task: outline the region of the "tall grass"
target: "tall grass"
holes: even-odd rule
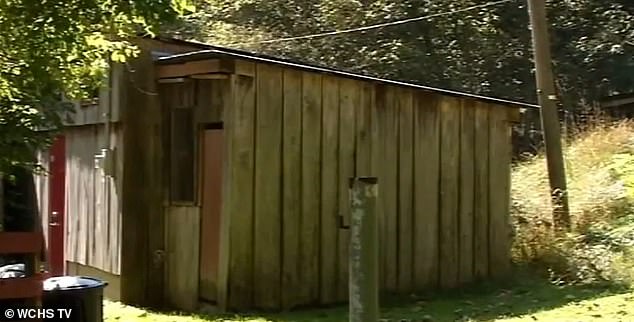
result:
[[[634,236],[634,225],[629,226],[634,200],[634,195],[628,187],[634,186],[634,122],[609,123],[599,122],[583,132],[576,134],[564,150],[565,155],[571,220],[573,224],[572,232],[565,236],[555,236],[552,232],[552,211],[545,157],[541,155],[515,165],[512,174],[512,215],[515,232],[513,255],[516,262],[532,265],[542,270],[555,279],[568,282],[590,282],[599,280],[624,281],[629,273],[623,274],[628,267],[617,268],[617,263],[627,266],[630,261],[622,238],[615,242],[614,236]],[[632,167],[632,172],[623,171],[627,165]]]

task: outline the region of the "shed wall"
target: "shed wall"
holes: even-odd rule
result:
[[[111,147],[114,147],[115,169],[114,177],[106,176],[102,168],[95,168],[95,156],[101,147],[106,146],[106,132],[104,126],[91,125],[79,127],[69,128],[65,131],[66,141],[66,242],[65,257],[66,261],[96,268],[116,275],[120,274],[121,226],[121,179],[123,174],[122,135],[120,126],[114,124],[111,129],[110,136]]]
[[[120,106],[122,87],[121,78],[125,68],[121,65],[113,65],[111,70],[112,84],[111,91],[106,85],[100,92],[99,100],[90,105],[76,104],[74,112],[63,115],[65,128],[60,134],[66,136],[67,142],[66,148],[65,223],[65,260],[70,264],[79,264],[99,269],[112,274],[120,274],[121,216],[120,206],[123,142],[120,122]],[[49,178],[47,174],[35,175],[35,180],[39,211],[46,243],[48,247],[49,207]],[[110,124],[110,148],[114,149],[116,175],[109,178],[105,176],[102,169],[95,169],[95,155],[100,153],[100,149],[108,147],[106,124]],[[37,151],[37,160],[44,169],[48,171],[50,159],[49,151]]]
[[[200,49],[193,46],[167,43],[148,39],[139,39],[137,43],[141,50],[141,54],[127,64],[120,81],[121,90],[118,96],[121,107],[120,117],[123,123],[125,156],[123,163],[125,168],[122,189],[122,207],[125,214],[122,218],[121,283],[121,299],[126,303],[159,307],[163,306],[165,298],[164,288],[166,281],[166,237],[164,191],[168,179],[162,162],[168,155],[163,146],[164,121],[156,81],[152,51],[167,53],[181,53]]]
[[[258,308],[273,309],[347,301],[347,262],[348,231],[339,227],[339,215],[349,224],[347,179],[352,176],[377,176],[379,180],[379,197],[381,284],[383,291],[406,293],[455,287],[472,281],[506,274],[509,267],[510,232],[508,224],[511,147],[510,121],[515,119],[518,110],[465,98],[449,97],[414,89],[361,81],[249,62],[235,62],[244,70],[250,70],[253,76],[235,75],[230,77],[234,104],[225,113],[228,143],[223,245],[225,266],[221,271],[221,280],[226,280],[224,306],[236,309]]]

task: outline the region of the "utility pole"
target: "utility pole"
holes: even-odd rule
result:
[[[557,106],[557,99],[553,74],[545,4],[545,0],[528,0],[528,9],[530,18],[535,67],[538,102],[540,106],[540,112],[545,145],[549,180],[554,211],[553,218],[555,229],[560,230],[569,230],[571,226],[569,212],[564,161],[562,150],[560,127]]]

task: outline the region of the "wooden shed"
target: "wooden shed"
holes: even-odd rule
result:
[[[347,181],[350,176],[377,176],[379,184],[380,248],[380,284],[384,292],[407,294],[457,287],[474,281],[505,276],[510,271],[510,233],[509,218],[511,147],[511,124],[525,104],[368,77],[210,46],[192,52],[194,44],[163,40],[173,46],[187,47],[189,52],[156,58],[147,50],[120,73],[117,124],[110,132],[112,149],[116,148],[116,175],[109,189],[103,187],[89,153],[85,160],[79,155],[96,144],[87,138],[98,134],[99,126],[68,132],[66,155],[67,165],[66,194],[67,218],[70,243],[66,248],[67,261],[101,269],[117,279],[120,296],[125,302],[192,310],[207,302],[224,310],[281,309],[346,302],[348,232],[344,227],[349,221]],[[85,199],[103,203],[101,188],[110,191],[110,215],[84,205]],[[94,237],[85,245],[74,239],[83,234]],[[81,171],[93,171],[84,177]]]
[[[601,110],[606,116],[617,119],[630,119],[634,118],[634,93],[624,93],[622,94],[613,95],[605,97],[600,100],[599,105]]]
[[[123,263],[127,255],[126,248],[136,247],[122,241],[123,228],[129,225],[123,215],[130,205],[123,205],[125,161],[126,130],[124,120],[128,94],[131,89],[140,90],[129,75],[138,74],[136,61],[128,65],[113,65],[110,70],[107,85],[99,91],[93,99],[75,103],[75,111],[63,116],[66,125],[49,151],[40,151],[37,156],[40,163],[48,171],[48,175],[35,176],[37,203],[47,246],[47,266],[52,275],[70,274],[95,276],[108,281],[109,285],[105,290],[105,295],[112,299],[126,299],[130,302],[146,304],[160,303],[160,299],[151,294],[144,298],[137,295],[121,294],[127,290],[121,286],[121,277],[127,274],[127,269]],[[158,57],[202,49],[199,45],[191,43],[177,43],[157,39],[139,38],[136,43],[142,51],[142,57],[152,60]],[[155,276],[152,266],[148,266],[146,272]],[[126,230],[126,235],[136,233]]]

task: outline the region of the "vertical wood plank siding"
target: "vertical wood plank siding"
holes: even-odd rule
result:
[[[162,111],[160,90],[155,71],[154,51],[166,53],[181,53],[196,50],[196,47],[177,44],[168,44],[159,40],[137,39],[133,41],[142,49],[140,55],[127,64],[116,66],[113,71],[115,76],[112,92],[113,117],[122,122],[123,138],[121,151],[123,152],[120,197],[122,217],[119,223],[121,232],[120,262],[121,286],[121,299],[127,303],[160,307],[164,305],[165,291],[164,283],[166,279],[165,266],[166,233],[164,200],[165,186],[171,181],[164,168],[163,160],[170,156],[164,149],[165,115]]]
[[[284,104],[283,108],[282,165],[282,235],[282,290],[297,289],[301,288],[300,277],[301,272],[300,265],[300,245],[302,238],[300,227],[301,214],[296,210],[300,209],[302,196],[300,188],[301,182],[301,169],[302,111],[301,107],[302,101],[302,73],[292,70],[284,70],[283,77],[283,94]],[[291,308],[300,303],[296,295],[289,292],[281,291],[282,308]]]
[[[459,259],[458,284],[463,285],[472,282],[473,278],[474,228],[474,207],[475,187],[474,182],[475,164],[474,160],[475,132],[475,102],[461,99],[460,134],[460,157],[459,202],[460,211],[459,214]]]
[[[341,220],[346,227],[350,222],[350,215],[348,191],[348,178],[355,175],[355,110],[360,101],[360,83],[351,80],[341,79],[339,81],[339,148],[338,171],[338,181],[337,185],[331,188],[338,190],[338,201],[339,213]],[[338,229],[338,255],[338,277],[337,288],[338,290],[337,301],[345,301],[348,297],[348,253],[349,233],[347,229]]]
[[[167,231],[166,238],[167,247],[166,252],[169,259],[166,264],[166,281],[168,292],[166,292],[166,301],[169,306],[185,310],[194,310],[197,308],[199,296],[199,243],[191,242],[199,240],[200,232],[200,212],[197,207],[169,207],[166,212],[166,222],[169,228]]]
[[[229,245],[227,282],[228,286],[227,293],[228,299],[225,306],[239,309],[253,307],[253,294],[254,278],[253,274],[254,246],[254,190],[253,192],[255,148],[254,142],[256,98],[255,93],[255,82],[253,78],[242,76],[238,76],[233,78],[233,105],[227,123],[229,130],[227,136],[230,141],[231,150],[227,157],[228,175],[225,216],[229,217],[229,222],[225,221],[223,229],[229,231],[229,236],[223,240]]]
[[[165,248],[163,196],[164,172],[160,160],[164,158],[162,148],[163,116],[158,95],[151,95],[157,92],[157,85],[154,73],[154,63],[150,52],[144,53],[130,63],[132,72],[125,73],[120,85],[126,89],[123,94],[122,114],[124,137],[124,148],[122,198],[122,218],[121,281],[121,296],[123,301],[140,305],[161,306],[164,298],[164,283],[165,277],[164,264],[159,255]]]
[[[120,192],[122,156],[122,141],[120,128],[116,125],[112,125],[111,136],[112,145],[118,147],[115,153],[115,168],[117,172],[114,177],[106,177],[102,169],[95,169],[94,157],[104,143],[106,131],[102,124],[69,128],[65,133],[66,139],[66,153],[67,157],[66,166],[66,222],[65,229],[67,238],[65,242],[65,260],[71,262],[93,267],[114,274],[120,274],[120,255],[121,235],[119,223],[121,219],[120,205],[119,200]],[[40,198],[47,201],[48,197],[42,194]],[[48,192],[47,188],[42,193]]]
[[[164,118],[163,149],[176,154],[182,146],[173,147],[173,136],[182,136],[186,141],[188,138],[199,154],[187,162],[196,165],[194,169],[187,169],[200,177],[188,182],[187,190],[194,188],[194,194],[199,196],[197,202],[176,202],[170,197],[175,195],[171,189],[180,187],[166,182],[163,192],[163,198],[165,202],[164,216],[166,224],[165,231],[165,282],[169,291],[165,295],[166,303],[169,307],[195,311],[201,298],[207,300],[214,299],[225,304],[227,291],[226,277],[222,279],[223,283],[218,282],[221,277],[227,274],[227,260],[220,261],[226,265],[219,265],[217,273],[210,262],[217,250],[220,256],[227,256],[227,249],[219,248],[213,235],[202,235],[209,231],[208,226],[203,228],[209,219],[201,206],[204,202],[203,176],[205,175],[203,167],[204,156],[200,155],[204,150],[201,146],[204,140],[200,140],[203,125],[217,124],[223,120],[225,104],[232,104],[231,89],[235,84],[228,80],[189,80],[185,82],[166,83],[160,85],[161,100]],[[174,110],[192,109],[189,113],[195,115],[194,120],[181,120],[194,126],[183,127],[179,133],[178,127],[171,127],[170,124],[176,123]],[[167,157],[162,160],[163,169],[172,169],[176,176],[185,174],[181,171],[183,165],[175,164],[172,158]],[[232,150],[225,141],[225,156]],[[226,225],[226,218],[220,218],[221,225]],[[210,250],[203,258],[200,252]],[[221,240],[229,235],[221,233]],[[222,195],[229,196],[228,191],[223,191]],[[221,245],[230,245],[225,240]]]
[[[458,286],[459,244],[459,216],[460,142],[460,100],[456,98],[446,98],[442,99],[440,104],[441,112],[441,125],[440,182],[440,262],[440,287],[445,288],[452,288]]]
[[[504,277],[510,273],[510,252],[511,236],[509,215],[507,215],[510,204],[508,193],[500,193],[510,190],[510,167],[512,154],[511,131],[508,122],[511,112],[500,107],[490,109],[489,120],[489,214],[489,273],[491,277],[496,278]]]
[[[383,172],[379,178],[379,197],[382,200],[385,223],[384,231],[382,237],[382,242],[386,245],[384,261],[385,263],[385,290],[389,292],[396,292],[398,288],[398,242],[399,238],[398,229],[398,139],[398,116],[399,112],[398,97],[393,87],[385,87],[384,100],[385,118],[383,122],[385,123],[385,129],[384,136],[379,139],[383,141]]]
[[[319,296],[320,217],[321,213],[320,208],[321,189],[320,185],[321,177],[321,117],[322,104],[321,75],[304,73],[302,79],[302,112],[301,185],[296,188],[301,188],[300,251],[300,302],[313,304],[318,302]]]
[[[398,233],[398,288],[399,292],[407,293],[413,291],[413,243],[414,239],[413,232],[414,223],[413,210],[413,181],[414,177],[413,168],[413,98],[412,91],[408,89],[400,89],[396,92],[399,100],[397,102],[400,112],[398,116],[398,143],[397,147],[398,151],[398,223],[397,227]]]
[[[232,97],[224,111],[227,146],[219,295],[220,307],[227,309],[287,309],[300,306],[337,303],[347,301],[348,266],[348,231],[339,224],[349,224],[347,179],[352,176],[377,176],[379,180],[378,214],[380,223],[380,284],[383,291],[406,293],[456,287],[472,281],[502,275],[508,271],[510,241],[508,234],[510,155],[510,130],[511,108],[414,89],[349,79],[257,63],[235,62],[252,71],[251,76],[230,75]]]
[[[417,290],[433,289],[437,287],[439,280],[439,216],[440,206],[439,202],[440,158],[440,122],[441,116],[439,104],[440,97],[427,93],[417,93],[416,97],[414,115],[415,122],[414,147],[414,174],[415,178],[414,191],[415,208],[414,221],[414,285]]]
[[[385,131],[385,86],[379,85],[375,85],[373,94],[374,98],[374,103],[371,109],[370,117],[371,121],[371,174],[379,178],[383,178],[383,174],[385,170],[384,159],[384,143],[383,139]],[[386,283],[386,277],[387,268],[391,265],[384,260],[387,256],[387,246],[383,239],[379,244],[379,286],[384,290]],[[380,186],[380,192],[377,200],[376,209],[379,225],[379,232],[380,236],[384,236],[386,227],[386,220],[383,193],[381,193],[382,188]]]
[[[474,248],[473,252],[474,260],[474,277],[478,280],[483,280],[488,277],[489,267],[489,162],[489,108],[484,104],[478,102],[475,107],[475,141],[474,145],[475,157],[475,173],[474,180],[475,188],[474,211]]]
[[[66,221],[65,260],[72,266],[80,266],[121,276],[121,299],[129,303],[158,306],[163,304],[166,276],[163,253],[166,241],[164,220],[163,197],[165,180],[162,162],[168,155],[164,154],[162,135],[166,129],[158,93],[151,50],[175,53],[196,50],[195,47],[165,44],[155,40],[135,40],[142,50],[142,54],[127,65],[112,64],[112,87],[101,89],[99,105],[77,108],[77,113],[68,115],[73,121],[63,130],[66,137]],[[106,112],[110,112],[110,148],[114,148],[115,176],[106,176],[102,169],[95,169],[95,155],[106,146],[107,132],[104,125]],[[41,189],[39,198],[44,201],[48,199],[46,189]],[[222,93],[212,92],[216,103]]]
[[[339,125],[339,87],[336,77],[323,77],[322,82],[322,142],[321,149],[322,153],[321,192],[321,241],[320,258],[321,262],[320,279],[320,303],[332,303],[337,299],[338,280],[338,239],[339,231],[337,219],[339,210],[338,187]],[[289,217],[296,216],[290,212]],[[292,186],[287,189],[294,189]]]
[[[274,66],[261,64],[257,66],[257,80],[256,99],[257,103],[256,114],[255,151],[254,234],[254,300],[257,307],[269,309],[280,307],[281,263],[281,195],[280,195],[282,159],[281,160],[283,106],[282,69]],[[308,167],[310,169],[319,167]]]

